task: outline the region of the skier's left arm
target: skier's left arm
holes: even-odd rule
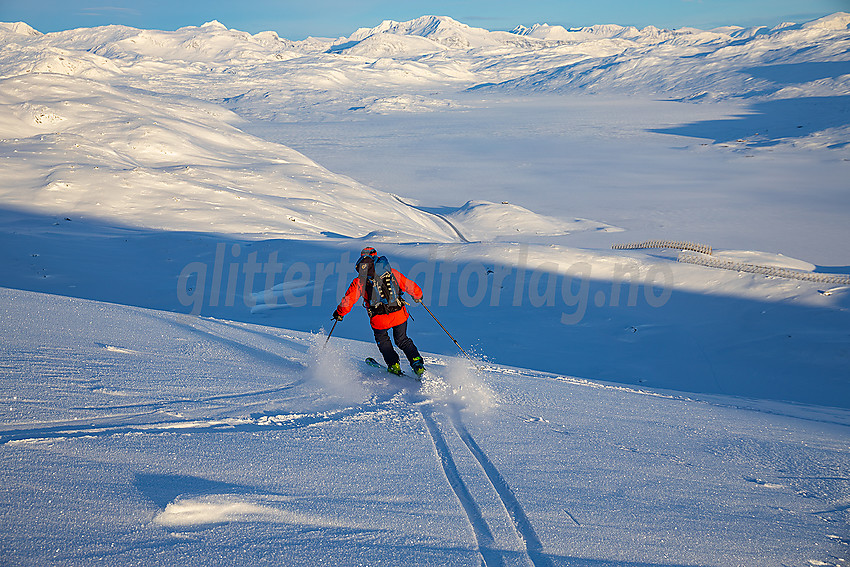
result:
[[[422,301],[423,293],[419,286],[414,281],[407,278],[400,272],[393,268],[392,271],[394,276],[398,282],[401,289],[410,295],[416,302]]]

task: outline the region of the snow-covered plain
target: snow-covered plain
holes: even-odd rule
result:
[[[0,24],[0,236],[1,240],[0,453],[4,497],[0,513],[2,565],[257,565],[845,565],[850,544],[850,286],[737,272],[681,263],[670,249],[610,250],[613,244],[653,239],[703,242],[720,259],[825,276],[850,273],[850,120],[850,15],[839,13],[812,22],[767,28],[645,30],[609,25],[572,30],[545,25],[494,33],[441,17],[382,23],[344,38],[289,41],[269,32],[252,35],[214,23],[168,32],[114,26],[41,34],[24,24]],[[420,389],[359,362],[376,352],[364,313],[351,313],[324,345],[329,315],[351,277],[356,253],[369,243],[423,287],[427,304],[478,361],[467,362],[424,309],[414,306],[410,331],[432,369]]]

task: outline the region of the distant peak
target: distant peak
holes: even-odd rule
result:
[[[836,12],[836,13],[814,20],[803,25],[803,29],[817,29],[838,30],[842,30],[850,28],[850,13],[844,12]]]
[[[44,34],[36,30],[24,22],[16,22],[12,23],[0,22],[0,29],[2,29],[22,35],[31,36],[39,36]]]
[[[402,22],[391,20],[385,20],[377,26],[370,29],[373,33],[387,32],[396,33],[424,33],[433,32],[438,29],[448,27],[468,28],[470,27],[447,16],[440,16],[426,15],[415,19]]]
[[[411,22],[424,23],[442,23],[456,25],[462,27],[470,27],[448,16],[425,15],[418,18]]]
[[[429,39],[448,48],[466,49],[499,44],[498,35],[485,29],[472,27],[446,16],[425,15],[415,19],[402,22],[391,20],[386,20],[374,28],[363,28],[359,29],[347,39],[351,42],[361,41],[369,37],[381,34],[389,34],[401,36],[416,36]]]
[[[220,22],[216,20],[212,20],[203,24],[201,27],[203,28],[216,29],[220,29],[224,30],[229,29],[225,25]]]

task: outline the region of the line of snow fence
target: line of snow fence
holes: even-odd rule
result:
[[[651,249],[653,248],[670,249],[687,250],[703,254],[712,255],[712,250],[711,246],[696,243],[688,242],[664,240],[652,240],[636,243],[616,244],[612,246],[612,249],[621,250]]]
[[[678,257],[678,261],[681,262],[711,267],[778,277],[823,283],[850,285],[850,275],[836,274],[827,274],[810,272],[788,268],[758,265],[742,263],[729,260],[724,260],[702,254],[696,254],[683,250]]]

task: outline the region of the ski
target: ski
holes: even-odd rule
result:
[[[422,380],[421,376],[414,375],[410,375],[401,370],[401,374],[396,374],[388,371],[386,367],[375,359],[371,357],[367,357],[365,360],[365,363],[370,366],[376,368],[384,369],[387,373],[404,377],[410,378],[420,383]]]

